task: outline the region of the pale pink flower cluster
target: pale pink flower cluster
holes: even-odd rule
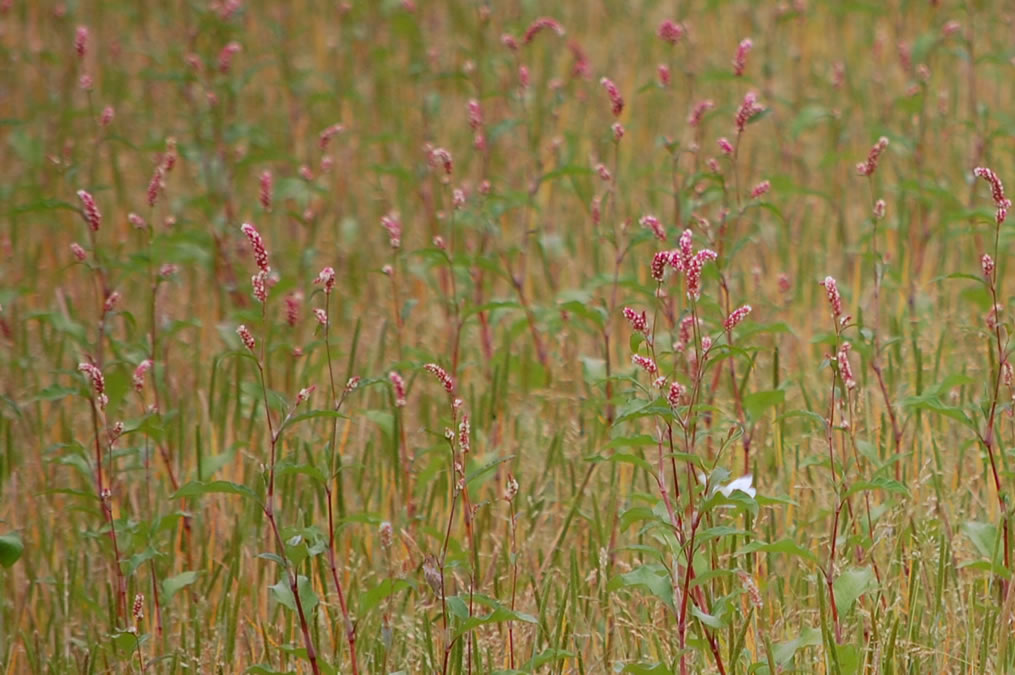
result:
[[[857,385],[848,357],[851,346],[850,342],[843,342],[840,347],[837,354],[836,361],[838,365],[839,371],[847,390],[854,389]]]
[[[89,379],[93,389],[97,403],[100,409],[105,409],[108,402],[108,398],[105,392],[105,384],[104,377],[100,369],[92,363],[83,362],[78,365],[78,370],[86,375]]]
[[[322,285],[325,294],[330,294],[334,288],[336,279],[335,270],[330,265],[323,268],[312,283]]]
[[[678,382],[674,381],[670,385],[667,397],[667,401],[672,408],[676,408],[680,406],[683,399],[686,393],[686,388]]]
[[[388,233],[389,239],[389,244],[392,249],[397,249],[400,247],[402,231],[402,225],[400,221],[398,212],[392,211],[381,218],[381,224]]]
[[[623,315],[629,322],[634,331],[640,333],[647,334],[647,314],[644,310],[639,314],[633,309],[629,307],[623,307]]]
[[[446,392],[453,395],[455,391],[454,381],[444,368],[434,363],[429,363],[424,365],[424,369],[434,375],[441,383]]]
[[[982,178],[988,182],[991,186],[992,196],[997,209],[996,216],[996,221],[998,225],[1002,224],[1006,218],[1008,208],[1011,206],[1011,201],[1005,197],[1003,185],[1000,179],[995,172],[988,168],[984,167],[978,167],[973,170],[974,176]]]
[[[650,214],[646,214],[639,219],[639,224],[642,226],[651,230],[656,238],[662,241],[666,241],[666,235],[665,230],[658,218]]]
[[[742,133],[745,129],[746,125],[751,119],[765,110],[764,106],[758,103],[756,93],[750,90],[745,96],[738,110],[735,118],[735,122],[738,133]]]
[[[273,176],[271,171],[266,170],[261,173],[259,180],[259,200],[263,208],[267,211],[271,210],[273,195]]]
[[[79,58],[84,58],[87,51],[87,47],[89,35],[89,28],[80,24],[76,29],[75,33],[74,46],[76,52]]]
[[[316,389],[316,385],[311,384],[309,387],[303,388],[299,391],[295,402],[295,406],[298,406],[309,399],[311,395]]]
[[[233,57],[242,49],[239,43],[233,41],[224,46],[220,52],[218,58],[218,68],[221,73],[226,74],[230,71]]]
[[[688,122],[689,126],[694,127],[698,126],[702,120],[705,113],[715,107],[714,103],[711,99],[708,99],[697,102],[688,117]]]
[[[286,319],[287,323],[290,327],[294,327],[298,322],[301,311],[304,297],[302,291],[293,291],[285,296]]]
[[[326,150],[331,138],[345,130],[343,124],[336,123],[321,131],[319,135],[319,146],[322,151]]]
[[[237,327],[236,332],[239,336],[245,347],[252,352],[255,350],[255,340],[248,328],[243,323]]]
[[[836,280],[832,276],[827,276],[822,283],[826,291],[826,296],[832,310],[834,318],[839,319],[842,315],[842,303]]]
[[[751,196],[752,198],[756,199],[766,194],[770,191],[771,185],[770,181],[764,180],[759,183],[752,189]]]
[[[530,44],[537,34],[545,29],[553,30],[559,36],[565,36],[565,29],[559,22],[551,17],[540,17],[531,23],[524,34],[523,39],[523,44]]]
[[[887,147],[889,142],[887,138],[882,136],[871,148],[865,161],[857,164],[856,167],[857,173],[862,176],[871,176],[877,168],[880,156]]]
[[[657,69],[657,74],[660,86],[665,87],[669,86],[671,79],[670,67],[665,64],[658,64]]]
[[[404,380],[400,374],[394,371],[390,371],[388,376],[393,388],[395,396],[395,407],[403,407],[407,404],[405,384]]]
[[[88,192],[82,189],[77,191],[77,195],[83,204],[84,212],[84,217],[92,232],[96,232],[100,229],[102,216],[92,195]]]
[[[672,20],[668,19],[661,22],[657,30],[658,37],[664,41],[672,45],[677,43],[684,35],[686,31],[682,25]]]
[[[734,75],[738,77],[742,76],[746,67],[746,63],[747,57],[753,46],[753,41],[749,38],[744,38],[739,44],[733,61]]]
[[[633,364],[641,368],[650,375],[656,375],[658,372],[658,368],[655,362],[650,358],[635,354],[632,357]]]
[[[268,258],[268,254],[265,248],[262,236],[252,224],[244,222],[241,226],[241,230],[247,237],[252,247],[256,266],[266,274],[270,272],[270,268]]]
[[[726,331],[730,331],[740,323],[752,310],[751,305],[744,305],[731,312],[724,322],[724,328]]]
[[[614,82],[608,78],[602,76],[600,83],[606,91],[611,103],[611,109],[614,116],[618,116],[622,113],[624,106],[624,100]]]
[[[995,268],[995,264],[992,258],[989,254],[984,253],[981,258],[981,265],[984,276],[989,280],[992,276],[993,272]]]

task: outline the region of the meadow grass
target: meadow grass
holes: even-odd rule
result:
[[[3,672],[640,673],[982,673],[1014,670],[1011,518],[1013,394],[1005,181],[1015,175],[1012,7],[990,0],[791,2],[716,0],[539,3],[208,0],[38,2],[0,2],[0,555],[0,664]]]

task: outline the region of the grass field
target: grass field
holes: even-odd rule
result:
[[[990,673],[1015,671],[1012,498],[1015,439],[1009,205],[1001,182],[1015,179],[1015,14],[1010,3],[985,0],[584,2],[167,0],[163,2],[2,0],[0,21],[0,673],[79,673]]]

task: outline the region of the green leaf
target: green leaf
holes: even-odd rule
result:
[[[846,496],[849,496],[858,492],[869,490],[884,490],[888,492],[897,494],[908,495],[909,491],[907,487],[900,482],[885,476],[876,476],[870,480],[854,482],[847,491]]]
[[[870,567],[857,568],[853,567],[846,570],[839,575],[833,583],[833,590],[837,608],[840,614],[845,614],[862,595],[873,589],[876,585],[876,579],[873,571]]]
[[[785,400],[785,391],[781,390],[770,390],[747,394],[743,399],[743,405],[745,410],[750,417],[756,419],[769,408],[782,404]]]
[[[319,599],[307,577],[300,575],[297,579],[297,586],[304,613],[309,616],[318,604]],[[292,611],[297,611],[295,600],[290,587],[287,575],[275,584],[269,587],[272,597],[278,602]]]
[[[995,559],[999,548],[998,543],[998,530],[994,524],[971,521],[967,521],[961,525],[961,530],[972,543],[982,557],[991,560]]]
[[[248,675],[295,675],[295,671],[290,670],[288,671],[278,671],[265,664],[255,664],[247,668],[244,673]]]
[[[659,564],[647,564],[634,569],[630,572],[618,575],[612,578],[608,585],[608,590],[613,591],[623,588],[629,588],[633,587],[645,589],[658,598],[672,610],[675,609],[673,598],[673,590],[669,572],[665,567]]]
[[[410,588],[410,584],[403,579],[387,578],[377,585],[361,594],[359,603],[358,612],[361,615],[366,615],[382,601],[404,589]]]
[[[253,490],[246,486],[227,481],[212,481],[208,482],[200,481],[191,481],[175,492],[170,498],[172,500],[202,496],[208,494],[215,493],[238,494],[252,499],[256,499],[256,494]]]
[[[180,590],[194,583],[198,579],[199,572],[195,571],[187,571],[171,577],[164,579],[162,583],[163,593],[167,602]]]
[[[821,630],[816,628],[810,628],[804,630],[798,637],[791,640],[773,645],[773,653],[776,661],[779,666],[786,666],[791,660],[798,649],[809,647],[822,645],[822,639]]]
[[[0,565],[9,568],[21,557],[24,547],[19,535],[12,533],[4,535],[0,535]]]
[[[813,553],[803,548],[793,540],[787,537],[774,542],[767,542],[757,541],[749,543],[739,549],[737,554],[745,554],[757,552],[770,553],[782,553],[798,557],[808,561],[816,563],[817,559]]]
[[[531,615],[511,610],[506,607],[498,605],[488,614],[480,616],[474,616],[467,619],[463,622],[456,632],[453,639],[457,639],[464,634],[480,626],[496,623],[501,623],[509,621],[519,621],[533,624],[538,623],[538,619]]]

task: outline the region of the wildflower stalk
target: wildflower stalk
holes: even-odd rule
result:
[[[336,385],[329,337],[330,319],[330,283],[334,283],[332,271],[332,281],[325,281],[325,312],[324,335],[329,381],[329,401],[333,405],[335,414],[331,427],[330,450],[331,468],[329,476],[324,486],[328,515],[328,564],[338,597],[343,619],[345,634],[349,649],[352,675],[358,675],[358,662],[356,654],[356,629],[350,617],[344,592],[337,568],[335,549],[334,497],[330,483],[334,479],[339,487],[339,496],[340,508],[344,508],[341,499],[342,462],[341,455],[336,446],[337,438],[338,414],[350,390],[350,385],[346,385],[339,397]]]
[[[981,261],[991,296],[992,304],[991,314],[988,318],[988,325],[993,335],[993,344],[995,348],[996,372],[992,374],[991,399],[984,432],[979,434],[979,440],[987,452],[1001,516],[1004,568],[1011,571],[1008,498],[1002,490],[995,450],[1000,451],[1000,445],[995,435],[996,418],[999,402],[1001,384],[1007,361],[1007,339],[1002,337],[1003,325],[999,315],[1001,304],[1000,275],[995,267],[1000,251],[999,245],[1000,227],[1006,218],[1011,203],[1005,196],[1002,183],[992,170],[984,168],[976,168],[973,176],[982,178],[990,184],[997,211],[995,220],[994,257],[984,256]],[[1000,579],[1002,601],[1007,599],[1010,585],[1006,580]]]

